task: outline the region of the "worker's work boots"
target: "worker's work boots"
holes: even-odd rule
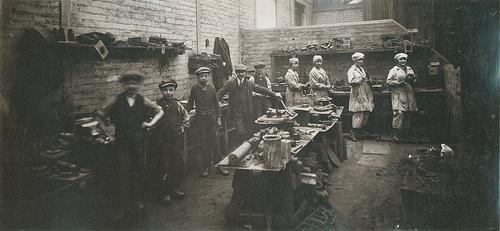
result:
[[[401,134],[401,130],[399,129],[392,129],[392,137],[393,143],[399,143]]]
[[[228,170],[225,169],[221,167],[222,168],[217,168],[217,172],[221,175],[226,176],[230,175],[229,174]]]
[[[365,136],[369,136],[371,134],[367,132],[364,128],[365,127],[361,128],[361,129],[360,133]]]
[[[356,134],[356,130],[355,128],[351,128],[350,133],[350,139],[354,142],[358,141],[357,140]]]

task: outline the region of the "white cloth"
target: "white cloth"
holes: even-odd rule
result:
[[[364,54],[359,52],[355,52],[352,56],[352,59],[353,61],[364,58],[365,55]]]
[[[322,56],[318,55],[315,55],[313,58],[313,63],[314,63],[318,60],[322,60]]]
[[[396,60],[398,60],[402,57],[408,58],[408,55],[404,53],[399,53],[395,55],[394,58]]]

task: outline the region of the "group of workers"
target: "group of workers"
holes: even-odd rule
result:
[[[413,85],[416,79],[416,75],[410,67],[406,65],[408,55],[404,53],[398,53],[393,57],[397,64],[390,70],[386,80],[391,92],[391,100],[393,112],[392,132],[392,138],[394,142],[398,142],[399,140],[407,135],[410,128],[412,113],[417,111],[416,102],[413,89]],[[352,121],[352,128],[350,132],[350,136],[351,140],[356,141],[358,135],[370,135],[365,129],[367,124],[370,112],[374,109],[373,97],[371,89],[372,82],[368,74],[363,68],[364,58],[364,54],[357,52],[351,56],[354,63],[349,70],[347,74],[348,78],[348,82],[351,86],[349,105],[349,111],[353,112]]]
[[[391,90],[391,97],[393,113],[392,134],[393,141],[397,142],[409,132],[412,112],[418,111],[412,85],[415,81],[416,76],[412,69],[406,65],[408,55],[404,53],[398,53],[393,57],[397,63],[389,72],[387,79],[387,84]],[[347,72],[347,76],[348,82],[351,87],[349,103],[349,111],[353,113],[352,120],[352,126],[349,136],[355,142],[360,135],[370,135],[365,129],[367,125],[370,112],[374,110],[373,95],[371,89],[372,82],[368,74],[363,68],[364,58],[364,54],[357,52],[352,55],[352,59],[354,63]],[[299,58],[289,58],[289,68],[285,76],[286,83],[287,87],[286,92],[286,102],[287,106],[294,106],[294,98],[303,97],[310,87],[310,93],[315,101],[323,97],[329,97],[328,93],[333,87],[330,83],[329,78],[322,66],[324,61],[321,56],[315,55],[312,60],[314,65],[309,74],[309,80],[306,84],[301,82],[298,74],[299,64]]]
[[[190,120],[189,111],[196,107],[195,119],[193,123],[197,128],[201,143],[202,163],[202,177],[209,177],[212,166],[221,161],[222,157],[216,128],[221,125],[221,110],[219,103],[224,95],[229,94],[229,105],[231,118],[234,124],[237,142],[242,143],[252,137],[255,131],[254,119],[264,114],[271,105],[270,98],[282,99],[281,93],[272,92],[270,80],[263,71],[264,64],[258,62],[255,66],[255,75],[247,76],[247,67],[242,64],[233,65],[235,73],[218,91],[209,81],[211,69],[207,67],[201,67],[196,70],[197,82],[192,86],[187,104],[185,108],[174,97],[178,82],[170,78],[158,84],[162,97],[153,102],[138,94],[139,86],[144,79],[144,75],[136,72],[123,75],[120,79],[124,91],[110,100],[106,105],[96,112],[96,119],[99,123],[99,128],[115,146],[116,180],[116,221],[123,221],[130,214],[144,215],[143,197],[145,192],[144,188],[151,189],[155,198],[165,205],[170,205],[173,199],[183,200],[184,194],[177,189],[182,176],[183,166],[180,150],[181,135],[186,129]],[[390,70],[386,83],[391,87],[393,111],[393,140],[397,141],[410,124],[410,112],[417,110],[413,90],[411,85],[415,78],[413,70],[406,65],[407,55],[399,52],[394,58],[398,64]],[[353,112],[351,139],[356,142],[356,135],[367,133],[364,128],[367,124],[370,112],[374,109],[373,96],[370,87],[371,80],[363,68],[364,54],[357,52],[352,55],[353,64],[347,73],[348,82],[351,86],[349,105],[349,111]],[[302,83],[297,72],[299,67],[299,58],[289,58],[289,69],[285,75],[286,85],[286,103],[288,107],[294,105],[294,98],[302,97],[308,92],[312,95],[314,100],[328,96],[332,88],[329,78],[322,66],[324,61],[321,56],[317,55],[312,58],[314,66],[309,73],[309,82]],[[115,134],[110,132],[103,121],[109,117],[115,125]],[[223,168],[217,168],[217,173],[226,176],[230,173]]]

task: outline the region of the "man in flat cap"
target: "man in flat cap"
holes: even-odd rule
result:
[[[96,112],[96,119],[99,127],[116,147],[114,155],[116,165],[115,178],[117,188],[116,203],[117,212],[114,218],[117,222],[122,222],[127,216],[126,212],[132,211],[136,214],[144,215],[144,205],[142,201],[143,191],[144,186],[143,182],[146,170],[145,139],[145,129],[151,127],[164,115],[162,108],[141,95],[137,93],[139,89],[139,85],[145,77],[139,72],[132,72],[121,76],[120,81],[124,90],[122,93],[112,98],[106,105]],[[111,122],[115,124],[115,134],[112,134],[106,127],[103,121],[110,116]],[[154,115],[152,120],[148,122],[150,115]]]
[[[164,112],[163,117],[158,121],[156,126],[151,132],[149,146],[148,163],[151,171],[150,180],[156,199],[160,199],[162,204],[168,206],[172,204],[172,199],[182,200],[184,197],[184,193],[179,191],[178,189],[183,173],[183,162],[181,152],[181,137],[189,123],[189,114],[180,103],[174,97],[177,87],[177,83],[174,79],[170,78],[164,81],[161,81],[158,85],[163,97],[156,100],[157,105],[161,107]]]
[[[229,93],[229,105],[232,117],[236,130],[236,135],[239,143],[242,143],[253,136],[254,118],[254,112],[252,92],[255,92],[272,97],[276,97],[281,99],[281,95],[270,90],[251,81],[245,79],[247,67],[242,64],[236,64],[234,67],[237,77],[229,79],[224,86],[219,89],[218,94],[219,99],[226,94]],[[251,178],[252,172],[237,169],[234,173],[232,186],[233,188],[233,192],[229,206],[232,208],[237,206],[248,194],[250,185],[249,184]],[[231,209],[226,209],[226,218],[229,212],[230,213]]]
[[[196,109],[195,123],[198,128],[199,136],[201,141],[202,151],[202,177],[207,177],[210,175],[211,163],[216,164],[222,160],[219,140],[217,134],[217,126],[221,126],[221,111],[215,87],[208,82],[209,76],[211,69],[207,67],[200,67],[195,72],[198,81],[191,89],[188,103],[186,107],[189,112],[195,103]],[[217,172],[222,175],[226,176],[230,174],[225,168],[218,168]]]
[[[223,86],[218,90],[218,99],[219,99],[226,94],[229,93],[229,104],[233,121],[236,129],[236,133],[240,143],[247,140],[253,136],[254,118],[254,104],[252,94],[252,92],[255,92],[272,97],[276,97],[281,99],[281,95],[272,91],[253,82],[245,79],[247,67],[242,64],[236,64],[234,67],[237,77],[231,79]]]
[[[268,96],[259,93],[253,92],[254,108],[254,114],[256,118],[260,117],[266,113],[267,109],[271,107],[271,103]],[[264,74],[263,69],[266,65],[262,62],[257,63],[259,64],[254,65],[255,71],[254,75],[249,79],[252,81],[257,84],[270,90],[272,89],[271,83],[269,79],[265,73]]]

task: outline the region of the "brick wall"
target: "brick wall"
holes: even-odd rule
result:
[[[363,21],[363,9],[364,8],[361,7],[357,8],[353,8],[343,9],[328,11],[323,11],[315,12],[312,14],[313,19],[313,23],[314,25],[321,24],[328,24],[337,23],[352,22]]]
[[[339,59],[347,61],[341,63],[335,62],[330,65],[325,62],[325,68],[332,76],[332,81],[336,80],[334,76],[343,77],[348,68],[352,63],[350,55],[358,49],[380,48],[382,41],[381,34],[396,34],[405,32],[407,30],[393,20],[377,20],[375,21],[369,21],[346,23],[285,28],[271,29],[246,29],[242,30],[242,62],[245,64],[252,64],[262,60],[266,65],[265,70],[270,74],[273,80],[276,78],[276,74],[271,72],[271,52],[276,50],[294,48],[298,47],[301,48],[315,41],[318,43],[326,42],[335,38],[350,37],[353,48],[351,53],[349,53]],[[301,61],[301,74],[308,73],[312,66],[312,56],[304,56]],[[390,51],[386,58],[387,66],[391,67],[393,64]],[[282,63],[277,62],[276,67],[287,64],[288,58],[282,58]],[[324,55],[323,58],[329,58]]]
[[[178,98],[185,99],[189,94],[188,90],[195,82],[195,76],[188,74],[187,63],[190,54],[205,51],[212,54],[214,38],[218,37],[225,38],[229,45],[233,63],[239,63],[240,57],[240,28],[255,28],[254,7],[254,1],[217,0],[199,1],[200,51],[197,42],[197,7],[196,0],[179,1],[175,0],[122,0],[118,1],[102,0],[72,0],[68,16],[70,25],[76,35],[92,32],[109,32],[115,35],[117,39],[127,41],[128,37],[149,36],[161,36],[172,42],[183,42],[193,50],[169,60],[169,64],[160,70],[157,57],[144,60],[115,59],[111,60],[66,60],[65,72],[66,76],[63,92],[72,99],[68,106],[83,111],[92,111],[104,103],[106,98],[113,95],[121,90],[121,86],[116,81],[115,75],[121,74],[127,69],[139,69],[148,74],[148,79],[142,88],[141,93],[150,99],[159,96],[159,92],[154,90],[158,81],[170,77],[175,78],[179,83]],[[46,39],[53,41],[52,28],[59,27],[59,0],[2,0],[2,52],[4,56],[2,74],[15,71],[8,68],[14,59],[16,39],[22,34],[24,28],[34,28],[41,32]],[[96,92],[80,94],[86,90],[91,90]],[[209,39],[209,46],[205,47],[205,39]],[[97,95],[92,100],[92,95]]]
[[[290,26],[293,22],[293,14],[291,14],[293,7],[293,5],[291,5],[291,1],[287,0],[283,1],[284,0],[276,0],[276,12],[277,22],[276,27],[279,28],[283,28],[290,27]]]

